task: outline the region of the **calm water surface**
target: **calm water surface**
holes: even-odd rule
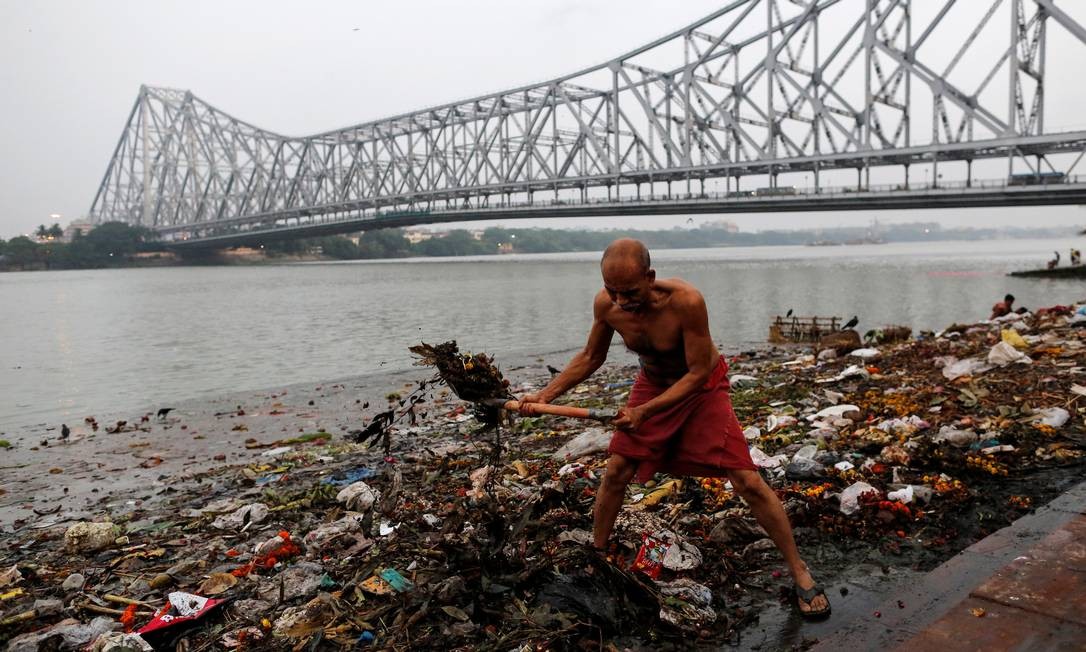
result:
[[[304,382],[316,382],[410,367],[409,344],[457,339],[463,348],[491,352],[502,362],[581,346],[590,323],[591,299],[600,286],[597,253],[242,267],[201,267],[0,274],[0,433],[36,423],[124,409],[140,409],[183,399]],[[986,318],[991,305],[1009,290],[1028,308],[1086,299],[1086,282],[1006,278],[1006,271],[1041,266],[1054,249],[1086,248],[1086,241],[1013,241],[897,244],[844,247],[768,247],[654,251],[654,266],[661,277],[680,276],[696,284],[706,296],[714,339],[728,348],[764,339],[771,316],[793,309],[800,315],[860,316],[860,331],[891,323],[936,330],[953,322]]]

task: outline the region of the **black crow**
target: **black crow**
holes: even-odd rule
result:
[[[169,412],[175,408],[170,407],[168,408],[161,408],[158,410],[156,418],[160,420],[164,420],[167,416]]]
[[[842,326],[842,330],[846,330],[855,327],[858,323],[858,316],[855,316],[847,322]]]

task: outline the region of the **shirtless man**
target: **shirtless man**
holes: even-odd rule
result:
[[[626,405],[612,423],[616,429],[609,448],[610,456],[594,507],[594,547],[605,549],[628,485],[635,475],[644,483],[658,470],[684,475],[726,477],[779,549],[791,572],[797,591],[797,602],[804,617],[828,616],[830,603],[800,558],[785,511],[777,497],[760,476],[753,462],[728,397],[727,367],[711,338],[705,301],[697,289],[680,279],[657,279],[647,250],[639,240],[618,239],[606,249],[601,264],[604,287],[594,298],[594,319],[586,345],[544,389],[521,398],[522,414],[533,414],[531,403],[550,402],[589,377],[605,362],[613,334],[618,332],[628,348],[639,355],[642,370]]]
[[[1006,294],[1002,302],[999,302],[993,305],[991,314],[988,320],[993,320],[997,318],[1002,317],[1010,313],[1013,309],[1013,305],[1015,298],[1012,294]]]

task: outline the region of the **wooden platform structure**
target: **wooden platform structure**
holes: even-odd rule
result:
[[[784,343],[818,343],[824,335],[839,331],[842,319],[835,317],[801,316],[783,317],[778,315],[774,319],[769,328],[768,342],[777,344]]]

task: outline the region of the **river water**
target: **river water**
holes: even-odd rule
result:
[[[507,365],[582,345],[590,323],[592,297],[599,288],[598,253],[224,267],[187,267],[0,274],[0,433],[95,413],[144,408],[229,392],[382,373],[410,367],[409,344],[457,339],[463,349],[489,352]],[[1086,299],[1086,282],[1007,278],[1006,271],[1042,266],[1054,249],[1086,248],[1084,241],[1008,240],[824,247],[758,247],[655,251],[653,261],[660,277],[680,276],[696,284],[706,297],[714,339],[727,350],[765,339],[771,317],[791,309],[800,315],[860,316],[859,332],[889,324],[903,324],[918,329],[939,329],[953,322],[986,319],[990,306],[1010,291],[1029,308]],[[616,345],[614,355],[629,355]]]

